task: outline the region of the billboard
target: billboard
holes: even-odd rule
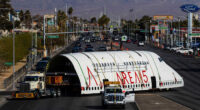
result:
[[[153,20],[173,20],[173,16],[169,16],[161,15],[162,16],[159,15],[157,16],[152,17],[155,19]]]

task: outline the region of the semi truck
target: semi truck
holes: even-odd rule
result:
[[[61,92],[60,87],[63,86],[68,85],[68,83],[63,81],[63,76],[48,74],[44,72],[40,72],[32,71],[28,73],[25,76],[23,81],[19,83],[19,86],[17,91],[12,94],[13,98],[18,98],[16,99],[23,98],[28,98],[32,99],[33,98],[37,99],[41,97],[48,96],[54,97],[61,96]]]

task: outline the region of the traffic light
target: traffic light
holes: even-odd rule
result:
[[[173,34],[173,28],[170,28],[170,34]]]
[[[155,27],[152,27],[152,33],[155,33]]]

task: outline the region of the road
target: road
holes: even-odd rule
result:
[[[187,57],[179,55],[177,55],[168,51],[161,50],[150,46],[138,47],[134,44],[130,43],[124,43],[124,47],[129,49],[130,50],[143,50],[152,51],[156,53],[161,56],[164,60],[168,64],[178,72],[184,78],[185,86],[182,88],[175,89],[168,91],[156,91],[155,94],[157,94],[174,101],[180,104],[188,107],[194,109],[198,110],[200,107],[200,87],[199,89],[200,83],[199,81],[200,77],[200,59],[196,59],[191,57]],[[92,96],[70,97],[49,98],[45,98],[38,100],[12,100],[8,101],[5,105],[4,104],[0,110],[12,110],[10,109],[19,110],[61,110],[65,109],[70,110],[94,110],[98,109],[99,110],[104,109],[101,105],[101,100],[99,95],[92,95]],[[136,110],[137,108],[135,104],[129,104],[126,106],[126,110]],[[95,49],[98,48],[99,45],[103,45],[102,41],[101,43],[92,43]],[[61,53],[67,53],[71,52],[72,46],[71,46]],[[82,47],[84,48],[85,43],[82,43]],[[119,109],[117,108],[112,108],[114,109]],[[165,109],[167,108],[162,108]]]
[[[178,103],[193,109],[198,110],[200,107],[200,80],[199,82],[200,76],[200,58],[195,58],[188,56],[176,55],[176,54],[166,50],[164,50],[149,46],[139,47],[135,45],[131,44],[124,44],[125,49],[126,48],[129,48],[129,50],[144,50],[151,51],[156,53],[168,64],[173,68],[183,77],[185,85],[183,88],[180,88],[169,91],[164,91],[156,93],[158,94],[169,99],[174,101]]]
[[[104,109],[102,105],[101,107],[101,97],[98,95],[94,96],[93,94],[93,96],[89,96],[73,97],[68,97],[50,98],[45,98],[37,100],[14,100],[10,101],[4,105],[1,109],[2,110],[102,110]],[[138,109],[134,107],[137,107],[133,104],[127,104],[126,107],[127,110],[135,110]],[[120,110],[120,108],[106,108],[109,109],[116,109]]]

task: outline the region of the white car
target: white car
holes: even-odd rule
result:
[[[144,46],[144,42],[143,41],[139,41],[138,44],[138,46]]]
[[[176,46],[178,47],[174,47],[170,48],[170,51],[176,51],[184,47],[180,46]]]
[[[193,49],[187,48],[183,48],[176,50],[177,53],[186,54],[188,55],[193,53]]]

